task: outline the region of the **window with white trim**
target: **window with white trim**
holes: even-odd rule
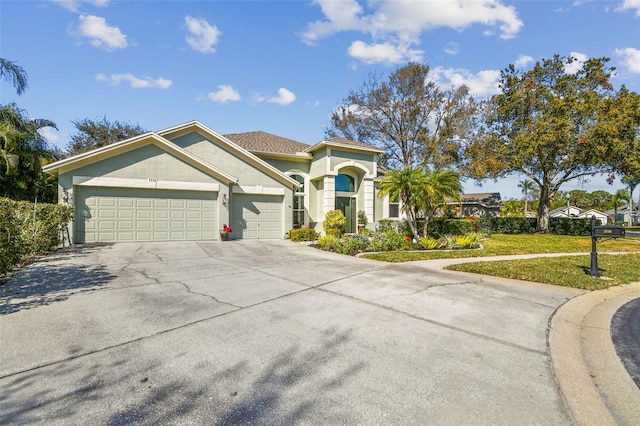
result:
[[[397,196],[393,197],[390,196],[389,201],[389,218],[399,218],[400,208],[399,210],[400,202],[399,204],[399,199]]]
[[[302,228],[305,224],[305,210],[304,206],[305,190],[305,181],[304,176],[296,175],[289,176],[301,184],[301,186],[295,190],[293,201],[293,228]]]

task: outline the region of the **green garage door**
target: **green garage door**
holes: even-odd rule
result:
[[[196,191],[180,191],[122,188],[76,187],[76,203],[75,242],[167,241],[188,240],[212,240],[218,238],[216,215],[217,205],[217,193]]]
[[[283,238],[283,196],[258,195],[233,194],[232,238],[237,239],[270,239]]]

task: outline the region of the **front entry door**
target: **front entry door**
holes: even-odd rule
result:
[[[345,216],[346,220],[345,233],[354,233],[356,230],[356,228],[355,200],[350,197],[336,197],[336,209],[342,211]]]

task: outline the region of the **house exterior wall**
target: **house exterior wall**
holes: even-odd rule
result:
[[[361,153],[359,152],[343,151],[331,148],[330,167],[333,171],[338,166],[346,162],[353,161],[354,163],[364,167],[369,175],[375,175],[375,156],[372,154]]]
[[[214,166],[239,179],[238,185],[243,186],[253,186],[260,185],[264,187],[283,187],[283,184],[248,162],[211,140],[206,138],[198,132],[192,132],[171,140],[172,142]]]
[[[313,161],[310,165],[310,169],[309,174],[311,179],[315,179],[323,176],[328,173],[329,169],[328,161],[329,161],[328,155],[326,147],[322,147],[312,153],[313,157]]]

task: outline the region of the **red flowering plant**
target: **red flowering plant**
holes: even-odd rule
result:
[[[226,233],[232,233],[233,231],[231,227],[230,227],[226,224],[224,224],[223,227],[223,232]]]

